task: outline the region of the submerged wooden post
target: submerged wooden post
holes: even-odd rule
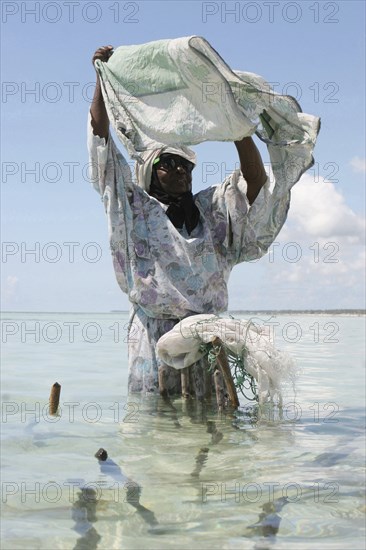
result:
[[[49,402],[49,411],[51,415],[56,415],[59,404],[59,400],[60,396],[61,386],[59,383],[55,382],[51,388],[51,390]]]
[[[225,394],[223,377],[221,371],[217,368],[216,368],[213,375],[215,387],[216,394],[216,398],[219,411],[222,411],[225,405]]]
[[[207,401],[211,401],[212,394],[214,385],[213,378],[213,374],[209,369],[208,361],[204,357],[201,361],[205,362],[204,363],[204,372],[203,370],[204,384],[205,398]]]
[[[223,343],[219,337],[215,337],[212,341],[212,345],[217,348],[219,348],[216,358],[217,364],[219,368],[222,373],[232,406],[237,409],[240,405],[240,404],[232,377],[227,357],[225,352],[223,348]]]
[[[185,398],[189,398],[190,396],[189,389],[189,374],[188,367],[186,367],[181,370],[181,379],[182,397]]]
[[[203,368],[199,360],[190,367],[192,371],[193,383],[193,389],[195,396],[197,400],[202,402],[205,396],[204,391],[204,373]]]
[[[166,367],[163,365],[158,368],[158,377],[159,389],[160,395],[165,398],[168,394],[168,393],[165,382],[165,373]]]
[[[108,454],[106,450],[102,448],[100,448],[95,454],[94,456],[100,461],[106,461],[108,457]]]

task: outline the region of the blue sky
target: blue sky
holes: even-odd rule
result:
[[[2,147],[2,309],[20,311],[105,311],[128,308],[128,302],[115,281],[108,245],[107,223],[100,199],[87,180],[86,122],[95,75],[90,59],[96,48],[104,44],[121,45],[136,44],[158,39],[194,35],[204,36],[232,68],[257,73],[273,84],[276,91],[293,95],[298,99],[304,112],[321,116],[322,125],[314,155],[316,164],[294,187],[289,217],[270,254],[258,262],[236,266],[230,281],[230,309],[331,309],[364,307],[365,125],[364,99],[365,95],[365,5],[363,1],[311,2],[208,2],[152,1],[120,2],[107,0],[103,2],[2,2]],[[227,143],[206,143],[195,147],[200,163],[194,172],[194,191],[221,182],[221,161],[225,170],[233,169],[237,160],[234,145]],[[207,178],[204,169],[208,162],[217,162],[217,173]],[[264,160],[268,161],[267,149],[259,144]]]

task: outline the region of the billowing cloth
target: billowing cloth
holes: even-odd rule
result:
[[[140,45],[118,47],[106,64],[96,60],[95,65],[102,82],[102,89],[109,117],[119,138],[127,149],[131,157],[141,161],[141,151],[165,145],[177,146],[198,144],[204,141],[230,141],[239,140],[256,132],[259,137],[267,143],[276,182],[290,188],[313,163],[312,153],[319,128],[319,118],[301,112],[301,108],[294,98],[275,93],[261,76],[251,73],[232,70],[204,38],[194,36],[168,40],[161,40]]]
[[[156,391],[158,387],[158,367],[163,364],[156,354],[155,347],[160,337],[182,319],[195,314],[218,314],[227,310],[228,302],[227,282],[232,268],[240,262],[254,260],[264,255],[280,230],[286,218],[290,200],[290,189],[302,170],[311,164],[317,124],[315,117],[300,114],[291,99],[271,95],[271,117],[267,114],[267,128],[272,124],[271,147],[278,166],[272,168],[277,173],[274,190],[270,194],[268,180],[250,208],[246,195],[247,186],[240,170],[236,170],[220,184],[200,192],[193,197],[200,214],[200,220],[189,235],[185,227],[175,228],[166,214],[167,206],[148,194],[150,166],[161,147],[180,147],[210,139],[235,140],[253,132],[256,127],[249,117],[263,113],[264,93],[260,94],[257,105],[250,94],[250,102],[229,94],[227,103],[214,97],[202,100],[202,87],[205,82],[223,83],[225,75],[233,79],[234,88],[240,80],[203,39],[184,39],[118,48],[107,63],[96,62],[106,106],[112,125],[129,152],[142,166],[136,168],[139,184],[134,183],[129,165],[109,135],[108,142],[94,135],[89,123],[89,144],[91,176],[95,189],[101,194],[108,220],[110,243],[116,277],[120,288],[127,293],[132,305],[129,334],[129,388],[131,392]],[[171,378],[167,380],[167,387],[179,391],[179,375],[171,368]],[[296,170],[285,171],[286,161],[297,159]],[[246,84],[246,90],[256,91],[252,84]]]
[[[258,386],[258,398],[260,404],[276,400],[281,404],[282,398],[281,390],[286,382],[293,382],[296,374],[295,364],[289,355],[274,348],[266,334],[264,329],[249,321],[218,317],[211,315],[195,315],[183,320],[160,338],[157,343],[156,350],[159,357],[166,364],[178,370],[192,365],[203,357],[205,353],[200,344],[212,342],[215,337],[219,337],[226,349],[230,351],[234,356],[241,358],[248,373],[255,378]]]

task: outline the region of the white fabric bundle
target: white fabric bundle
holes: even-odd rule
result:
[[[259,404],[277,399],[280,404],[282,402],[281,389],[284,383],[293,380],[295,373],[295,364],[289,355],[274,348],[269,339],[264,328],[255,325],[249,321],[218,317],[210,314],[203,314],[188,317],[176,325],[159,339],[156,348],[157,354],[163,362],[176,369],[182,369],[191,365],[203,357],[205,353],[200,347],[202,343],[209,343],[216,337],[220,338],[226,348],[233,354],[242,358],[247,372],[255,378],[258,386]]]

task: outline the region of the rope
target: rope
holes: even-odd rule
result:
[[[228,359],[229,365],[232,372],[233,379],[236,389],[240,391],[245,398],[250,401],[258,401],[258,395],[256,381],[254,377],[250,374],[248,372],[245,367],[245,358],[248,353],[244,345],[243,347],[241,356],[235,354],[223,344],[222,345]],[[207,358],[210,372],[214,372],[217,361],[217,357],[221,350],[221,345],[218,350],[210,343],[202,343],[200,346],[200,350],[204,353]],[[253,396],[246,395],[249,390]]]

